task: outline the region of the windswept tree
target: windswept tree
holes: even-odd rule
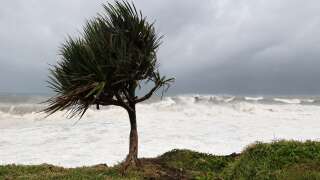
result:
[[[153,23],[149,23],[142,13],[136,9],[134,5],[124,1],[116,1],[115,4],[110,4],[104,5],[105,13],[99,15],[93,19],[89,20],[84,27],[84,31],[79,39],[69,38],[63,45],[61,49],[61,60],[50,69],[49,86],[56,92],[55,96],[48,100],[48,106],[44,111],[50,115],[58,111],[65,110],[69,112],[69,117],[79,116],[81,118],[91,105],[95,105],[98,110],[100,106],[107,106],[112,105],[124,108],[128,113],[131,127],[129,141],[129,153],[125,161],[125,166],[138,163],[138,138],[136,118],[136,104],[149,99],[160,87],[164,92],[174,79],[159,75],[156,52],[160,44],[160,38],[156,33]],[[137,90],[152,82],[152,86],[147,85],[146,94],[141,96],[137,96]]]

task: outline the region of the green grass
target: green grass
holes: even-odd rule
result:
[[[14,165],[0,166],[0,179],[66,179],[70,180],[93,179],[97,180],[100,179],[228,179],[292,179],[303,179],[307,180],[314,179],[320,179],[320,142],[306,141],[308,142],[286,141],[279,141],[271,143],[257,143],[252,145],[247,148],[240,154],[234,154],[227,156],[217,156],[186,150],[173,150],[155,158],[141,159],[142,167],[138,168],[130,168],[125,175],[121,175],[121,165],[110,167],[103,165],[99,165],[91,167],[87,167],[68,169],[45,164],[34,166],[22,166]]]
[[[269,143],[271,144],[258,143],[247,148],[241,155],[238,160],[233,163],[227,168],[225,169],[224,176],[227,179],[306,179],[320,179],[320,143],[318,142],[307,141],[305,143],[293,141],[278,141],[280,142]]]

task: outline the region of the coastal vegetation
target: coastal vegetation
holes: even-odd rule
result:
[[[15,165],[0,166],[0,179],[66,179],[70,180],[87,179],[231,179],[284,179],[303,179],[307,180],[314,179],[320,179],[320,142],[308,141],[304,142],[292,141],[279,141],[270,143],[256,143],[249,146],[239,154],[233,154],[225,156],[218,156],[186,150],[173,150],[155,158],[144,158],[140,159],[141,167],[129,167],[126,173],[122,174],[121,168],[122,164],[117,165],[112,167],[102,164],[90,167],[70,168],[64,168],[46,164],[29,166]]]
[[[91,105],[95,105],[98,110],[102,106],[118,106],[124,108],[128,113],[130,121],[129,151],[124,165],[124,170],[131,165],[136,166],[140,164],[138,160],[138,136],[136,116],[136,104],[144,101],[148,99],[158,90],[162,88],[163,92],[168,88],[173,79],[160,75],[158,67],[157,57],[156,53],[160,44],[160,39],[155,30],[153,23],[149,23],[142,13],[136,9],[134,5],[124,1],[115,1],[115,4],[110,4],[104,5],[105,13],[98,16],[88,21],[84,28],[84,32],[81,38],[74,39],[70,37],[63,45],[61,49],[61,61],[51,69],[50,79],[48,82],[50,86],[57,94],[46,102],[50,105],[43,111],[52,114],[58,111],[68,110],[71,117],[78,116],[82,117],[87,110]],[[147,93],[139,97],[137,91],[145,86],[150,87],[143,90]]]

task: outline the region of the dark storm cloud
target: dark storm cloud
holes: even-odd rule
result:
[[[320,92],[320,83],[317,83],[320,72],[318,68],[320,64],[320,40],[319,31],[320,25],[319,0],[304,1],[298,0],[239,0],[235,1],[227,0],[205,0],[201,1],[187,0],[135,0],[136,5],[151,21],[155,20],[158,33],[165,35],[163,43],[159,51],[159,57],[162,71],[177,78],[175,85],[170,92],[177,93],[215,93],[250,94],[254,93],[269,94],[276,93],[287,94],[312,94]],[[97,0],[93,1],[76,0],[66,1],[61,0],[51,1],[32,1],[14,0],[3,3],[0,9],[0,20],[1,24],[0,33],[0,91],[47,91],[45,83],[48,65],[53,63],[57,60],[58,48],[68,34],[77,35],[86,19],[94,16],[98,12],[102,11],[101,5],[104,1]]]

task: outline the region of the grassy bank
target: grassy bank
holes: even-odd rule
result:
[[[69,169],[49,165],[27,166],[18,166],[14,165],[0,166],[0,179],[95,179],[307,179],[320,179],[320,142],[310,142],[280,141],[272,143],[258,143],[250,146],[240,154],[234,154],[227,156],[217,156],[195,152],[187,150],[173,150],[155,158],[141,159],[142,167],[138,169],[135,168],[129,169],[126,175],[122,176],[120,172],[120,165],[112,167],[107,167],[106,165]]]

